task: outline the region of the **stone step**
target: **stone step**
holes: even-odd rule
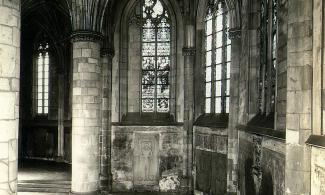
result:
[[[48,180],[29,180],[27,181],[19,181],[18,184],[18,192],[32,192],[51,193],[60,193],[67,194],[70,192],[71,188],[71,182],[69,181]]]

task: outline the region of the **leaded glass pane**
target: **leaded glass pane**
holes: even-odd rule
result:
[[[208,20],[207,22],[206,20],[206,35],[211,35],[212,33],[212,20]]]
[[[154,99],[142,99],[142,112],[154,112]]]
[[[158,28],[157,37],[157,41],[163,41],[167,42],[165,41],[170,41],[170,29],[168,28]]]
[[[216,62],[214,63],[218,64],[222,63],[222,48],[217,48],[219,49],[216,49],[215,53],[216,55],[215,60]]]
[[[169,98],[170,90],[169,91],[169,86],[167,85],[157,85],[157,98]]]
[[[228,45],[226,50],[227,52],[227,61],[231,61],[231,45]]]
[[[158,103],[157,112],[169,112],[169,99],[158,99]]]
[[[169,71],[157,71],[157,84],[159,84],[168,85],[169,83]]]
[[[143,41],[148,42],[154,42],[155,40],[155,29],[151,28],[144,28],[143,30],[142,39]]]
[[[48,114],[48,107],[45,107],[44,110],[44,114]]]
[[[230,68],[230,64],[232,63],[228,62],[227,65],[227,79],[231,78],[230,77],[231,69]]]
[[[168,70],[170,65],[168,64],[170,64],[170,60],[169,56],[165,56],[163,57],[158,57],[157,64],[158,68],[157,66],[158,70]]]
[[[49,65],[49,55],[47,51],[44,58],[44,63],[45,65]]]
[[[154,98],[155,96],[155,86],[153,85],[142,85],[142,98]]]
[[[211,67],[207,67],[206,70],[206,82],[210,82],[212,79],[212,74],[211,76],[212,72],[212,68]]]
[[[216,43],[215,44],[217,45],[215,45],[217,48],[222,46],[223,44],[223,32],[221,31],[222,32],[218,32],[216,35]]]
[[[142,43],[142,55],[145,56],[154,56],[155,54],[155,43]]]
[[[42,100],[38,100],[38,106],[43,106],[43,101]]]
[[[215,97],[215,113],[221,113],[222,111],[222,107],[221,103],[222,101],[221,102],[221,97],[217,97],[216,99]]]
[[[40,65],[38,67],[38,74],[42,73],[43,69],[43,67],[44,66]]]
[[[222,95],[221,90],[222,92],[222,87],[221,89],[222,84],[221,81],[217,81],[215,84],[216,88],[215,92],[215,96],[220,97]]]
[[[230,94],[230,80],[228,79],[226,83],[227,87],[226,88],[226,95],[229,96]]]
[[[155,84],[155,72],[153,71],[143,71],[142,76],[142,84],[151,84],[151,85]]]
[[[211,98],[206,98],[205,105],[205,112],[207,113],[211,113]]]
[[[222,70],[221,72],[222,65],[216,65],[215,68],[215,80],[221,80],[222,78]]]
[[[223,28],[223,15],[219,15],[218,17],[217,15],[216,22],[216,32],[223,30],[224,26]]]
[[[211,97],[211,91],[212,89],[211,82],[207,83],[206,84],[206,92],[205,96],[207,97]]]
[[[212,49],[212,35],[208,35],[210,36],[207,36],[206,41],[206,50],[208,51]]]
[[[155,58],[153,57],[143,57],[142,62],[142,69],[145,70],[154,70],[155,68]]]
[[[42,107],[40,106],[38,107],[37,108],[37,113],[42,113]]]
[[[211,66],[212,64],[212,52],[210,51],[206,53],[206,66]]]
[[[170,43],[168,42],[164,43],[157,43],[157,55],[161,56],[162,55],[170,55]]]

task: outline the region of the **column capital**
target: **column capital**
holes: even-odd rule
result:
[[[97,42],[101,42],[103,39],[103,35],[100,33],[93,31],[83,30],[80,30],[72,32],[71,38],[71,42],[79,42],[84,41]]]
[[[236,39],[240,39],[241,37],[241,29],[237,28],[232,28],[228,30],[229,35],[229,39],[233,40]]]
[[[101,48],[101,51],[100,52],[102,57],[106,56],[110,58],[113,58],[115,56],[115,52],[113,48]]]
[[[194,47],[184,47],[182,51],[184,56],[194,56],[196,53],[196,48]]]

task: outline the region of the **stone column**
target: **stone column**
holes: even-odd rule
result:
[[[311,120],[312,112],[311,108],[312,102],[312,67],[313,63],[312,59],[313,41],[313,36],[312,32],[313,24],[313,8],[312,10],[313,1],[297,0],[288,0],[288,41],[287,50],[288,54],[287,63],[287,98],[286,123],[286,139],[285,184],[285,193],[289,195],[310,194],[310,179],[311,175],[310,170],[310,148],[307,147],[305,143],[310,135],[311,133]]]
[[[102,63],[102,103],[101,107],[102,117],[102,125],[100,135],[100,183],[101,181],[100,187],[102,191],[110,191],[110,185],[111,174],[110,166],[111,132],[111,68],[113,52],[104,48],[102,51],[102,59],[101,57]]]
[[[194,189],[192,170],[193,172],[193,140],[194,106],[194,77],[193,73],[195,60],[195,46],[194,42],[195,38],[195,30],[194,25],[186,25],[185,32],[186,41],[185,46],[183,49],[184,61],[184,84],[185,82],[184,89],[184,129],[186,132],[186,145],[187,149],[186,154],[186,177],[188,177],[188,186],[190,191],[187,193],[192,193]]]
[[[99,134],[101,126],[101,78],[100,47],[100,36],[96,36],[92,31],[86,34],[75,34],[72,39],[73,49],[73,89],[72,112],[72,194],[98,194],[99,186],[99,174],[100,170],[99,163]]]
[[[238,123],[239,101],[239,71],[240,67],[241,45],[241,29],[230,29],[229,34],[231,41],[231,62],[232,60],[230,73],[231,75],[230,86],[230,104],[228,132],[228,151],[227,155],[228,159],[227,170],[227,194],[236,194],[238,186],[238,176],[237,178],[238,170],[238,131],[236,127]]]
[[[1,110],[0,115],[0,195],[10,195],[17,194],[17,178],[18,156],[18,137],[19,115],[19,100],[20,54],[20,0],[11,1],[5,0],[0,2],[0,78],[0,106]]]

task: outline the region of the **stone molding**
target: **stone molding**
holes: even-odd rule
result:
[[[195,47],[184,47],[182,51],[184,56],[194,56],[196,54],[196,50]]]
[[[229,39],[233,40],[236,39],[240,39],[241,37],[241,29],[237,28],[232,28],[228,30],[229,35]]]
[[[91,42],[102,42],[103,39],[103,35],[100,33],[92,31],[81,30],[79,31],[74,31],[71,36],[71,42],[80,42],[84,41]]]

